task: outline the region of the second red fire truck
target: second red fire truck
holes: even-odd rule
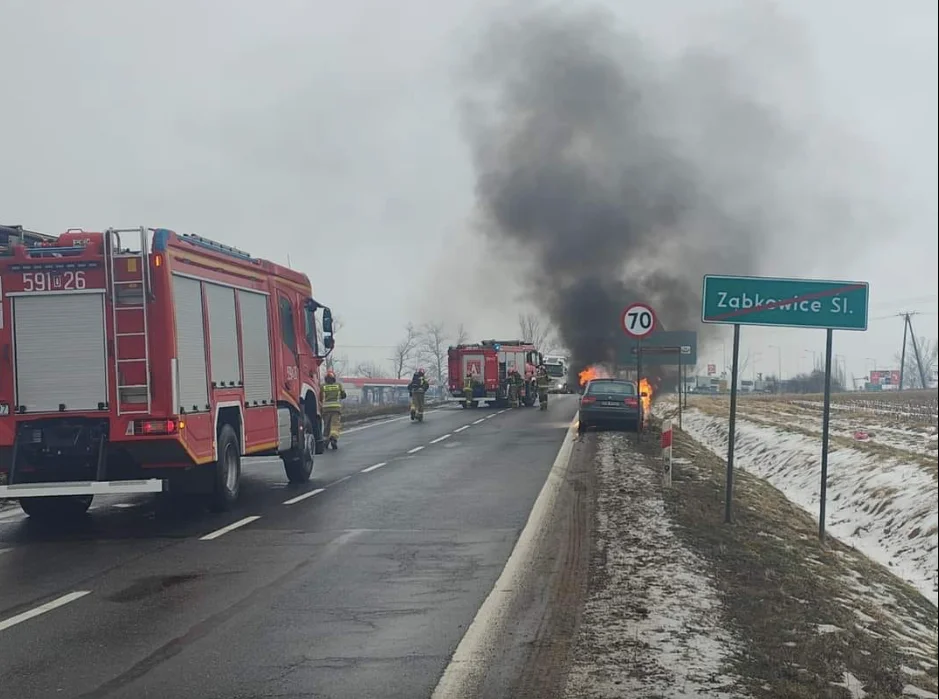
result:
[[[320,365],[334,345],[331,311],[315,300],[306,275],[212,240],[162,229],[135,228],[90,232],[74,229],[56,237],[30,233],[17,227],[0,228],[0,497],[18,498],[24,510],[33,517],[54,517],[85,512],[95,494],[175,491],[204,494],[215,510],[229,509],[239,496],[242,455],[280,455],[289,481],[303,484],[312,475],[314,455],[324,451],[318,398]]]
[[[533,344],[518,340],[485,340],[479,343],[461,344],[448,348],[448,359],[449,389],[452,397],[464,398],[464,381],[468,372],[479,378],[474,383],[472,401],[463,407],[476,407],[483,402],[498,407],[508,406],[508,374],[511,369],[517,369],[525,381],[521,400],[525,406],[533,406],[537,399],[537,388],[535,380],[536,367],[542,362],[542,355]]]

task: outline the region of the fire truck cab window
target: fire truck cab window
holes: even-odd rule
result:
[[[307,343],[314,354],[318,354],[318,343],[316,322],[315,311],[307,306],[304,310],[304,334]]]
[[[280,315],[281,331],[283,341],[290,349],[296,357],[298,351],[297,342],[297,337],[292,304],[288,298],[282,294],[278,294],[278,302]]]

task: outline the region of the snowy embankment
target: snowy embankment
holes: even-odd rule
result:
[[[833,444],[829,452],[829,473],[827,497],[827,529],[833,535],[889,569],[914,586],[936,606],[939,595],[937,591],[937,557],[939,518],[936,477],[920,465]],[[820,439],[787,429],[784,425],[769,426],[752,422],[737,415],[735,466],[764,479],[784,493],[790,501],[818,518],[820,481]],[[728,429],[726,416],[711,415],[692,406],[683,413],[683,428],[693,438],[719,456],[726,458]],[[664,398],[654,409],[660,416],[673,416],[677,408],[675,399]]]

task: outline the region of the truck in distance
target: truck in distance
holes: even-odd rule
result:
[[[53,518],[85,512],[96,494],[174,492],[203,495],[214,510],[229,509],[239,496],[243,455],[280,455],[289,481],[302,484],[311,477],[314,455],[324,450],[319,404],[320,366],[334,345],[331,311],[315,300],[307,276],[208,238],[140,227],[91,232],[73,228],[58,237],[24,236],[14,228],[0,252],[0,498],[16,498],[30,517]],[[317,328],[317,311],[322,309],[322,342]]]

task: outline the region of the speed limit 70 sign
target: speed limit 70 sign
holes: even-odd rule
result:
[[[640,303],[634,303],[624,310],[622,316],[622,326],[627,335],[636,339],[642,339],[652,334],[656,327],[657,321],[654,311],[647,305]]]

